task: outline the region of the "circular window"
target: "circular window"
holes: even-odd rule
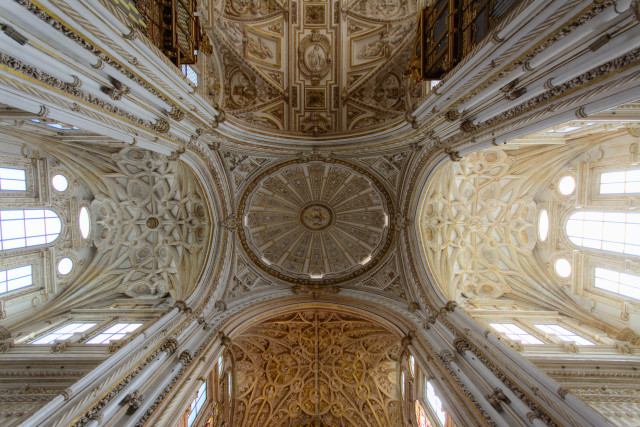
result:
[[[80,210],[79,215],[79,226],[82,237],[86,239],[88,236],[90,229],[90,222],[89,215],[88,211],[86,207],[82,207]]]
[[[559,180],[558,185],[558,189],[562,195],[569,195],[573,193],[575,189],[576,184],[575,179],[571,176],[565,176]]]
[[[548,235],[549,227],[549,219],[548,214],[546,209],[542,209],[539,216],[538,228],[538,232],[539,238],[541,241],[545,241]]]
[[[60,260],[58,264],[58,270],[59,274],[64,275],[66,275],[70,273],[73,268],[73,262],[70,258],[66,257]]]
[[[55,190],[59,192],[61,192],[65,191],[68,187],[68,181],[67,179],[64,175],[58,174],[52,177],[52,184]]]
[[[567,259],[561,258],[556,261],[555,266],[556,273],[561,277],[565,277],[565,278],[570,276],[572,270],[571,265]]]

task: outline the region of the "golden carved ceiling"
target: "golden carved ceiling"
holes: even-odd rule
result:
[[[415,35],[416,3],[411,0],[294,1],[290,0],[217,0],[212,9],[214,26],[209,31],[218,48],[212,59],[207,85],[209,92],[216,96],[220,104],[235,120],[265,131],[312,135],[359,130],[380,126],[403,115],[423,94],[422,84],[403,78]]]
[[[265,271],[281,279],[296,283],[337,283],[369,270],[378,263],[388,248],[393,237],[393,208],[390,198],[382,184],[370,174],[357,166],[336,160],[329,162],[294,160],[273,167],[260,174],[248,187],[241,199],[239,212],[242,219],[239,232],[242,243],[248,255]]]
[[[399,382],[399,359],[401,351],[400,338],[380,325],[362,317],[333,310],[308,309],[291,314],[280,315],[252,326],[239,337],[234,339],[231,349],[235,365],[235,413],[232,422],[233,426],[304,426],[311,425],[334,426],[401,426],[401,412]]]

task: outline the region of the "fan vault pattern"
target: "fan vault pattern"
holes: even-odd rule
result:
[[[296,160],[276,166],[260,175],[251,183],[241,199],[240,216],[242,220],[240,238],[249,256],[265,270],[279,278],[296,283],[302,283],[322,279],[323,283],[335,283],[367,271],[379,261],[389,246],[393,236],[391,220],[394,211],[389,197],[383,186],[372,175],[344,162],[305,162]]]
[[[292,426],[321,425],[326,426],[395,426],[401,424],[399,377],[400,338],[381,326],[359,316],[331,310],[308,310],[290,314],[280,315],[255,325],[234,340],[231,349],[235,363],[235,411],[233,425]]]

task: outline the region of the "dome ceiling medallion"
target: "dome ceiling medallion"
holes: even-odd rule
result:
[[[239,215],[242,221],[237,225],[242,246],[251,259],[264,271],[287,282],[306,285],[335,284],[354,278],[376,266],[392,244],[394,227],[391,219],[394,215],[394,209],[386,189],[369,173],[354,165],[335,159],[330,162],[308,161],[297,159],[277,165],[265,171],[249,185],[240,202]]]
[[[309,136],[350,132],[382,127],[400,118],[424,95],[423,86],[403,77],[413,45],[417,13],[416,1],[396,0],[356,0],[345,2],[315,2],[264,0],[249,2],[237,0],[222,0],[214,7],[214,26],[209,31],[218,48],[209,68],[207,84],[210,92],[237,123],[244,123],[263,132]]]

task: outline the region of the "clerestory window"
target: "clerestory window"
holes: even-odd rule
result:
[[[56,341],[62,341],[67,340],[75,334],[85,332],[97,324],[95,323],[70,323],[38,339],[31,342],[31,344],[40,345],[52,344]]]
[[[0,271],[0,294],[9,292],[30,286],[33,284],[32,265],[23,266]]]
[[[62,224],[60,218],[54,211],[46,209],[26,209],[24,210],[0,210],[0,238],[1,250],[6,250],[46,244],[54,242],[61,232]]]
[[[566,233],[572,243],[583,247],[615,252],[632,255],[640,256],[640,213],[589,211],[580,211],[572,214],[569,218],[566,225]]]
[[[446,413],[442,406],[442,402],[436,393],[435,389],[430,381],[426,381],[426,398],[433,411],[440,422],[444,427],[446,419]]]
[[[426,412],[420,403],[419,400],[415,400],[415,405],[416,419],[418,427],[432,427],[432,425],[427,416]]]
[[[610,292],[640,300],[640,276],[624,273],[618,271],[597,267],[595,269],[595,287]]]
[[[0,167],[0,191],[26,191],[26,171],[23,169],[8,168],[4,167]]]
[[[613,194],[636,193],[640,193],[640,169],[634,169],[628,170],[601,173],[600,178],[600,194]]]
[[[543,342],[516,325],[512,323],[489,323],[489,325],[497,331],[507,336],[510,340],[520,341],[525,344],[545,344]]]
[[[188,426],[191,427],[195,421],[206,400],[207,396],[206,390],[207,382],[205,381],[201,386],[197,392],[196,396],[191,403],[190,408],[190,412],[188,416]]]
[[[98,335],[85,342],[88,344],[109,344],[110,341],[115,341],[119,340],[123,338],[128,334],[134,331],[139,328],[143,324],[139,323],[117,323]]]
[[[562,341],[567,342],[572,342],[578,345],[587,346],[594,345],[594,343],[575,333],[557,324],[535,324],[534,326],[549,335],[555,336]]]

